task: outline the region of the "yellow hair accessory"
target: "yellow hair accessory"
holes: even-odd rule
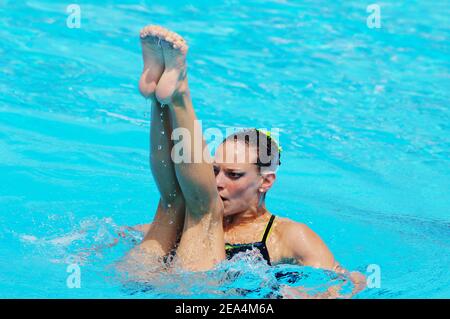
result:
[[[269,131],[264,131],[259,129],[255,129],[259,132],[264,134],[272,140],[273,139],[271,135],[271,132]],[[278,145],[280,143],[277,143],[279,153],[281,153],[283,149],[282,148],[282,147]]]

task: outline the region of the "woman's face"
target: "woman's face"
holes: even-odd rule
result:
[[[235,141],[227,141],[219,146],[215,155],[214,170],[218,192],[224,203],[224,215],[228,216],[245,211],[252,207],[257,207],[259,199],[259,190],[263,182],[258,166],[254,164],[257,159],[257,152],[255,147],[249,147],[245,142]]]

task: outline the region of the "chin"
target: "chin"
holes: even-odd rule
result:
[[[235,213],[231,212],[225,208],[224,211],[223,215],[225,216],[223,217],[227,217],[230,216],[234,214]]]
[[[247,209],[244,205],[244,207],[242,207],[238,205],[230,205],[230,202],[224,202],[224,207],[223,216],[226,217],[227,217],[238,214],[245,211]]]
[[[234,211],[228,207],[224,206],[224,211],[223,213],[224,217],[232,216],[232,215],[236,214],[236,211]]]
[[[224,217],[229,217],[240,213],[242,210],[231,209],[226,207],[224,209],[224,214],[223,212]]]

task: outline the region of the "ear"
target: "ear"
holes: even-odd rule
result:
[[[259,188],[259,189],[262,193],[266,193],[272,186],[276,179],[276,174],[272,172],[268,173],[262,174],[262,182]]]

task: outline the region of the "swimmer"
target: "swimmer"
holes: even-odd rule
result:
[[[329,270],[349,276],[355,286],[353,294],[365,287],[365,277],[359,273],[349,273],[341,267],[320,237],[306,225],[271,213],[266,206],[266,196],[276,180],[276,171],[280,161],[280,151],[276,141],[260,130],[250,129],[235,133],[225,139],[217,149],[214,159],[205,158],[198,163],[173,162],[171,153],[174,143],[170,136],[175,129],[182,129],[190,133],[191,139],[181,139],[184,149],[193,153],[194,148],[195,127],[198,123],[191,98],[188,83],[186,57],[188,45],[181,36],[162,27],[152,25],[143,28],[140,33],[144,66],[139,82],[140,93],[151,102],[150,166],[160,194],[160,199],[154,219],[151,224],[138,226],[146,234],[137,249],[162,260],[175,252],[177,260],[184,269],[195,271],[205,271],[211,269],[220,262],[248,249],[258,249],[268,264],[290,263]],[[292,297],[308,297],[296,288],[286,292]],[[319,297],[339,297],[339,292],[331,290]],[[200,136],[203,149],[207,147],[204,138]],[[261,154],[268,154],[263,161]]]

